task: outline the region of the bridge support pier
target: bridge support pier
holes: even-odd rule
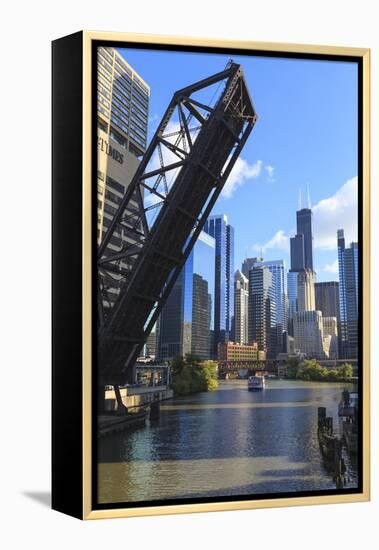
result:
[[[124,404],[121,396],[120,389],[119,385],[114,385],[114,389],[117,403],[117,414],[120,415],[124,415],[128,414],[128,410],[126,406]]]

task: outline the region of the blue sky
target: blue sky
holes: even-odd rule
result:
[[[343,227],[348,241],[357,240],[357,77],[357,66],[353,63],[242,56],[233,56],[234,61],[242,64],[248,87],[258,115],[258,120],[213,212],[227,214],[230,224],[235,227],[235,269],[239,268],[244,257],[258,255],[262,248],[264,259],[285,259],[289,268],[289,238],[295,231],[300,188],[302,192],[302,205],[306,207],[308,187],[314,215],[315,263],[318,281],[338,279],[337,266],[336,230]],[[151,87],[149,138],[151,137],[172,95],[176,90],[223,69],[230,57],[225,55],[122,49],[120,53]]]

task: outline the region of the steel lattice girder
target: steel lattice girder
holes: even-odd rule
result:
[[[231,62],[225,70],[175,93],[98,249],[98,302],[99,316],[98,339],[98,371],[100,384],[124,384],[130,379],[133,366],[165,302],[251,131],[257,118],[244,78],[241,66]],[[214,105],[210,106],[191,96],[197,92],[202,92],[217,82],[224,86]],[[107,297],[107,285],[111,280],[119,282],[119,293],[113,304]],[[111,246],[113,238],[119,239],[121,234],[125,237],[120,249]],[[149,217],[154,211],[157,216],[149,222]],[[196,126],[190,125],[195,120]]]

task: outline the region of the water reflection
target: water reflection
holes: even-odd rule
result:
[[[337,408],[343,386],[339,384],[270,381],[265,392],[248,393],[245,380],[221,382],[219,391],[166,401],[161,408],[160,422],[129,433],[120,433],[100,441],[98,474],[99,502],[139,501],[170,498],[222,496],[273,492],[308,491],[336,488],[322,464],[317,437],[317,406],[326,406],[329,414],[334,416],[337,429]]]

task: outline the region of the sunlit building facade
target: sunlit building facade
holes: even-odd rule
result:
[[[116,49],[99,47],[97,59],[97,125],[97,243],[100,244],[140,163],[140,159],[146,149],[150,90],[148,85],[124,59]],[[116,253],[122,250],[124,243],[137,243],[141,238],[137,232],[126,227],[113,235],[107,247],[107,253]],[[105,310],[113,305],[118,295],[120,280],[116,273],[113,278],[109,278],[103,282],[108,291],[103,294],[103,303]],[[141,211],[141,204],[134,200],[130,203],[135,213]],[[121,267],[126,270],[130,268],[126,258],[121,261]]]
[[[234,341],[239,344],[248,344],[248,304],[249,288],[248,290],[249,283],[247,278],[238,270],[236,270],[234,278],[234,314],[233,337]]]
[[[255,267],[249,271],[249,311],[248,309],[249,325],[248,334],[249,338],[249,342],[257,342],[259,350],[265,352],[268,358],[275,357],[277,352],[276,341],[276,319],[275,296],[275,280],[273,275],[267,267]]]
[[[295,314],[294,321],[294,329],[295,349],[306,355],[307,358],[325,359],[326,355],[324,349],[325,341],[324,343],[323,323],[321,311],[299,311]]]

